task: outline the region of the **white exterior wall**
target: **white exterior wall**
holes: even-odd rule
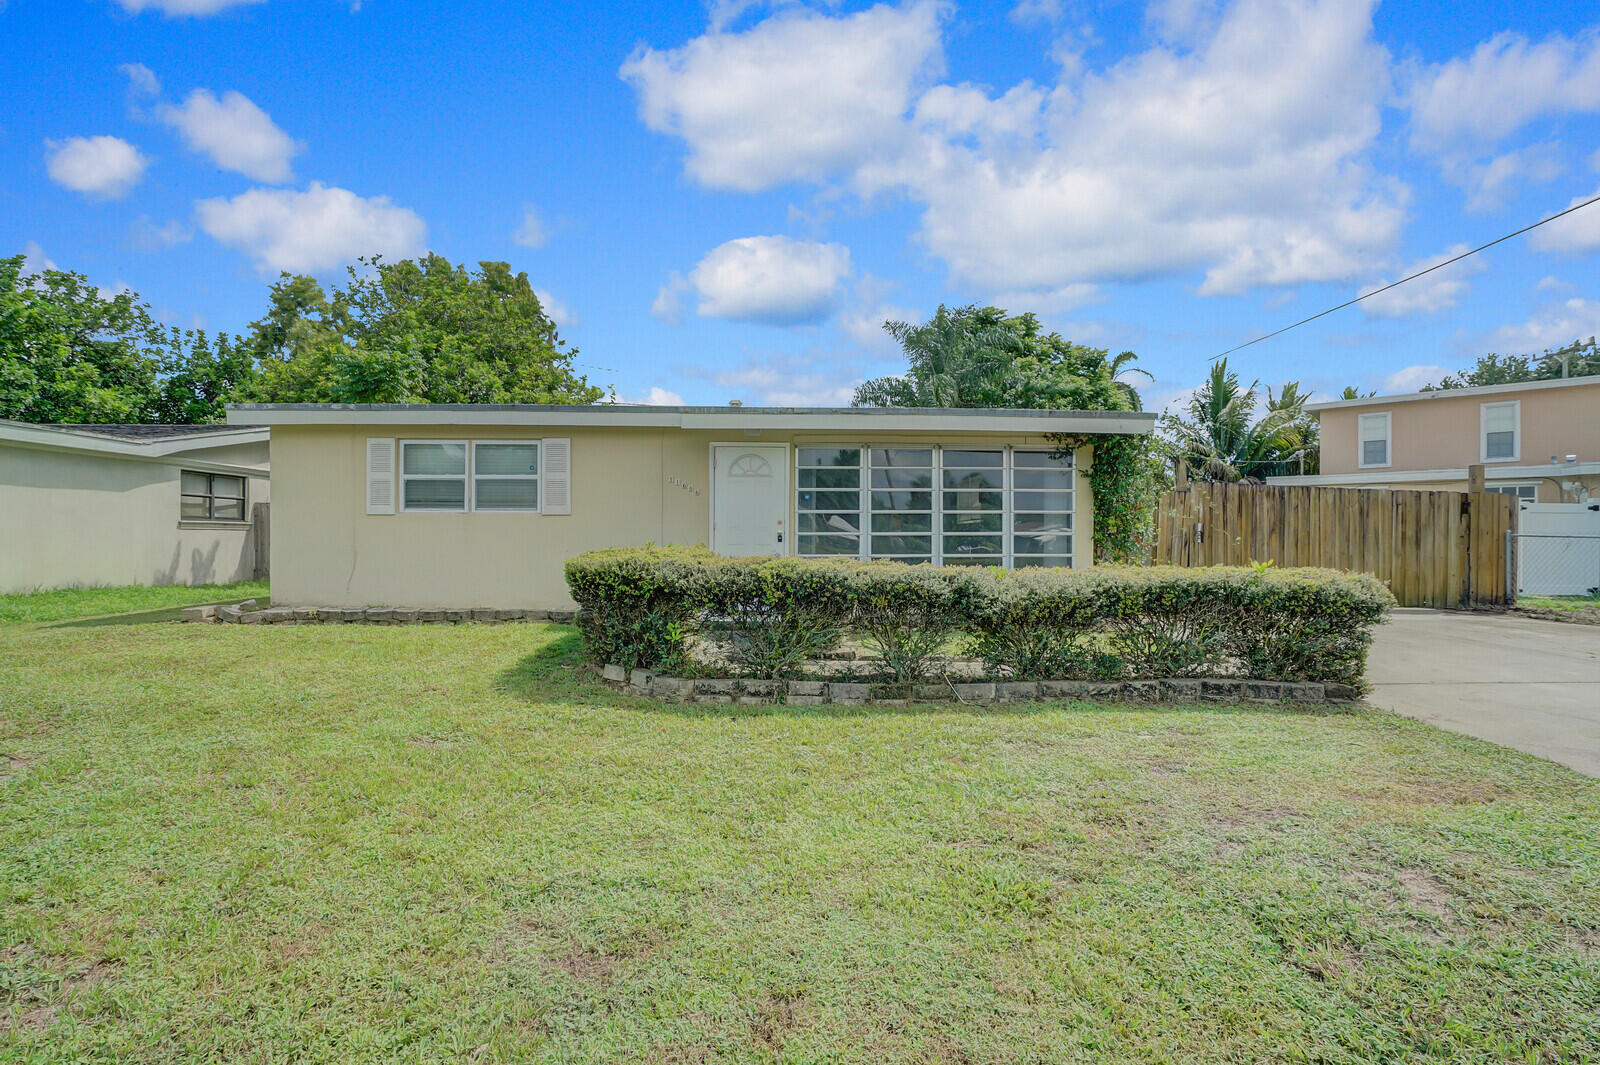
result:
[[[254,565],[254,542],[249,523],[180,522],[180,474],[185,467],[205,469],[208,463],[265,465],[266,444],[240,444],[201,449],[156,460],[74,451],[22,447],[0,442],[0,594],[65,587],[170,584],[211,584],[251,578]],[[266,474],[249,477],[247,506],[270,499]]]

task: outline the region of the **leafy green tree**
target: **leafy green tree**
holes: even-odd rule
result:
[[[1349,400],[1375,397],[1377,394],[1375,390],[1362,393],[1355,386],[1347,385],[1342,391],[1339,398],[1342,400]]]
[[[253,387],[253,398],[277,402],[591,403],[605,394],[572,369],[576,350],[566,347],[524,273],[513,274],[507,262],[482,262],[474,272],[431,254],[421,259],[386,263],[375,257],[350,270],[347,285],[328,294],[310,277],[286,275],[272,287],[268,314],[253,325],[248,342],[259,372]]]
[[[1559,348],[1548,349],[1537,355],[1519,355],[1492,353],[1480,357],[1472,368],[1444,377],[1437,386],[1424,386],[1423,391],[1441,390],[1554,379],[1566,376],[1576,377],[1600,374],[1600,349],[1597,345],[1597,338],[1592,336],[1586,341],[1578,339]]]
[[[1162,426],[1194,473],[1200,480],[1233,482],[1258,480],[1269,475],[1316,470],[1316,423],[1304,410],[1308,398],[1296,382],[1288,383],[1276,397],[1268,390],[1266,407],[1260,418],[1255,416],[1260,399],[1257,380],[1245,387],[1223,359],[1214,363],[1206,381],[1189,400],[1183,415],[1167,415]]]
[[[1111,358],[1107,351],[1073,343],[1057,334],[1044,332],[1035,314],[1009,315],[999,308],[971,306],[953,309],[941,306],[926,323],[886,322],[885,329],[900,342],[907,361],[906,374],[864,381],[853,400],[862,406],[1011,408],[1133,411],[1141,408],[1139,393],[1119,376],[1141,371],[1129,365],[1138,358],[1130,351]],[[1144,556],[1152,530],[1152,512],[1167,471],[1161,442],[1145,436],[1097,436],[1089,475],[1095,510],[1095,549],[1097,557],[1127,561]],[[1065,448],[1081,441],[1063,436],[1056,442]]]
[[[157,364],[149,352],[160,336],[146,306],[129,292],[105,296],[81,274],[51,269],[24,277],[22,256],[0,258],[0,418],[33,422],[135,422],[147,419],[157,393]]]
[[[255,365],[248,348],[237,338],[221,332],[212,337],[203,330],[181,330],[169,327],[158,350],[158,387],[148,413],[150,420],[172,424],[200,424],[224,421],[225,405],[249,390],[256,376]]]

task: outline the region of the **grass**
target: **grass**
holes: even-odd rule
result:
[[[265,601],[268,593],[268,581],[245,581],[226,584],[193,586],[175,585],[106,587],[56,590],[23,594],[0,595],[0,626],[49,622],[137,612],[146,613],[162,612],[163,616],[147,620],[166,620],[166,614],[175,616],[183,607],[256,598]]]
[[[1593,613],[1600,614],[1600,594],[1586,596],[1519,596],[1516,603],[1518,607],[1568,612]]]
[[[918,1062],[1569,1061],[1600,1057],[1600,783],[1531,757],[1376,712],[1309,714],[1270,708],[1113,709],[1084,704],[897,710],[666,707],[607,693],[579,667],[573,631],[559,626],[261,627],[108,624],[90,628],[15,626],[0,637],[0,1061],[149,1062]]]

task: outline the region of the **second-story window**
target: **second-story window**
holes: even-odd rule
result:
[[[1520,401],[1481,404],[1481,461],[1516,460],[1519,455]]]
[[[1361,414],[1359,418],[1359,466],[1363,468],[1389,466],[1390,460],[1391,416],[1389,412]]]

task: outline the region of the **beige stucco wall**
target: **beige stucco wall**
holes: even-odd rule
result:
[[[1519,458],[1485,463],[1487,467],[1547,464],[1551,455],[1576,454],[1582,462],[1600,459],[1600,381],[1594,383],[1482,395],[1451,395],[1448,391],[1436,393],[1425,399],[1328,409],[1318,412],[1321,428],[1321,473],[1380,472],[1374,469],[1358,470],[1357,426],[1360,414],[1391,413],[1391,470],[1461,469],[1480,462],[1480,406],[1486,403],[1521,401],[1521,437]]]
[[[711,539],[711,444],[966,444],[1050,446],[1043,436],[966,433],[939,437],[902,433],[730,433],[638,428],[560,429],[274,425],[270,446],[274,484],[271,559],[273,602],[288,605],[568,609],[573,605],[565,587],[563,562],[590,548],[646,544],[705,544]],[[534,439],[545,436],[571,438],[572,514],[561,516],[520,513],[403,513],[369,516],[365,511],[365,442],[368,437],[465,440]],[[1074,559],[1087,566],[1092,556],[1092,506],[1086,474],[1090,451],[1079,449],[1074,521]],[[794,493],[791,489],[785,528],[794,529]]]
[[[62,587],[140,584],[207,584],[250,578],[254,565],[254,545],[249,526],[179,521],[181,458],[158,460],[20,447],[0,442],[0,594]],[[266,444],[204,449],[209,461],[265,465]],[[268,478],[249,477],[248,504],[269,501]]]

